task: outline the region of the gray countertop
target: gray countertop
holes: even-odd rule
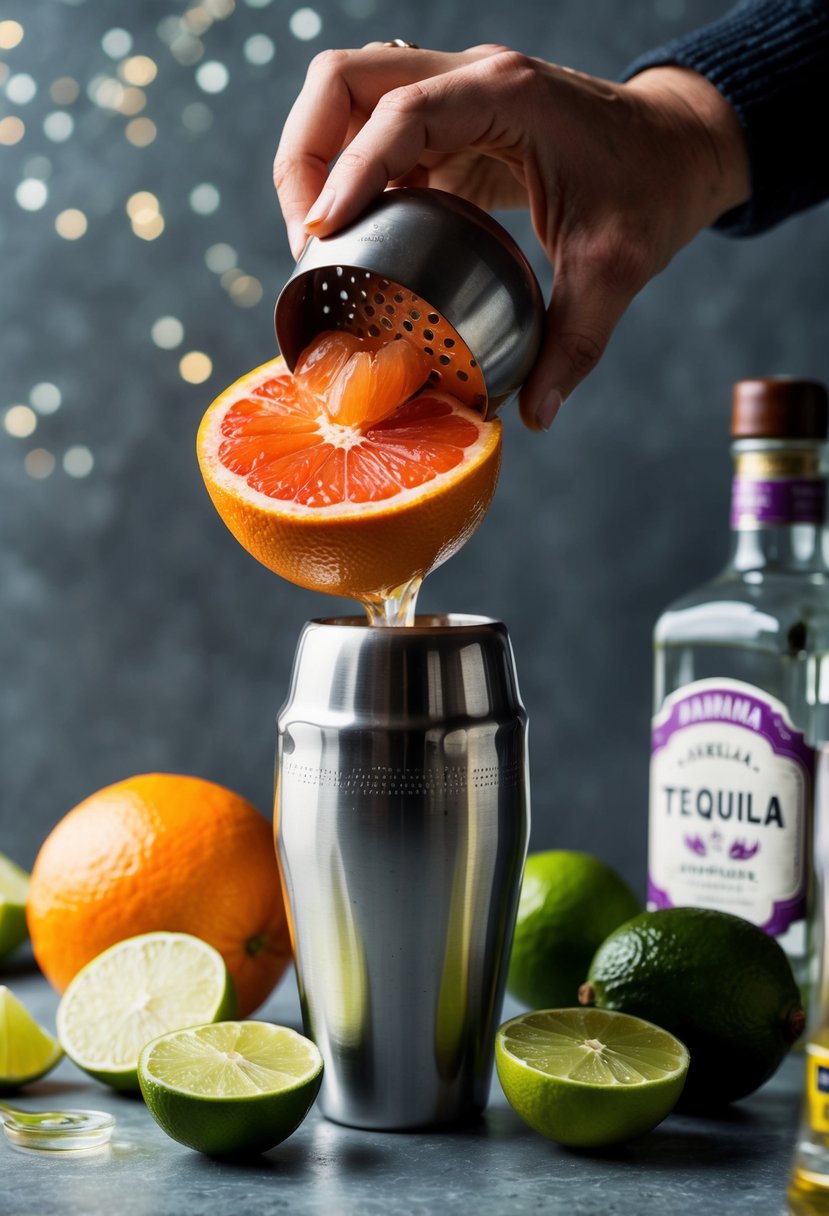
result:
[[[764,1088],[715,1119],[673,1115],[648,1136],[628,1147],[587,1154],[565,1150],[538,1137],[511,1111],[494,1079],[490,1104],[481,1123],[467,1129],[429,1134],[375,1133],[340,1127],[312,1112],[294,1136],[264,1156],[236,1164],[206,1158],[171,1141],[154,1122],[140,1099],[121,1096],[91,1080],[65,1059],[48,1078],[27,1088],[17,1104],[33,1110],[51,1105],[86,1106],[112,1111],[118,1119],[112,1146],[98,1154],[69,1159],[18,1150],[1,1142],[0,1207],[3,1216],[210,1216],[296,1213],[305,1216],[426,1216],[473,1212],[477,1216],[547,1213],[571,1216],[739,1216],[784,1216],[785,1193],[799,1110],[802,1057],[792,1056]],[[25,957],[1,977],[46,1028],[53,1030],[57,997]],[[256,1017],[301,1028],[294,976],[289,974]],[[503,1015],[519,1011],[508,1002]]]

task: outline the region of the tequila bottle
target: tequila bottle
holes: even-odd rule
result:
[[[819,465],[827,431],[826,387],[811,381],[779,378],[739,382],[734,388],[731,431],[735,464],[731,513],[732,540],[729,561],[718,577],[668,607],[655,629],[655,690],[650,791],[648,904],[652,908],[688,905],[719,909],[745,917],[776,936],[787,953],[806,1001],[814,970],[810,929],[812,816],[816,741],[829,737],[829,571],[821,554],[826,492]]]

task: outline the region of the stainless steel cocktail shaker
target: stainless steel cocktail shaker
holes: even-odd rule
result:
[[[478,616],[418,617],[413,628],[375,627],[355,617],[309,622],[299,640],[289,695],[278,720],[275,822],[279,857],[290,914],[305,1028],[324,1054],[325,1071],[320,1099],[325,1116],[356,1127],[398,1129],[469,1119],[485,1106],[529,827],[525,712],[519,695],[510,640],[504,625]]]

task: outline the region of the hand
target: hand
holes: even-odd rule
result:
[[[488,210],[528,206],[534,230],[556,272],[542,351],[519,397],[522,419],[533,430],[547,429],[567,396],[599,361],[615,326],[633,297],[697,232],[749,197],[750,187],[747,155],[737,118],[717,90],[695,72],[673,67],[651,69],[620,86],[496,46],[481,46],[456,54],[372,44],[358,51],[328,51],[315,58],[284,127],[274,165],[274,179],[294,255],[298,257],[309,234],[328,235],[348,222],[388,185],[428,185],[460,195]]]

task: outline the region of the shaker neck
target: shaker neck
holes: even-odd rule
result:
[[[823,570],[822,533],[826,512],[826,484],[821,472],[822,443],[811,440],[764,439],[737,440],[731,448],[736,468],[732,485],[731,514],[732,543],[730,566],[739,571],[764,568],[795,571]]]

